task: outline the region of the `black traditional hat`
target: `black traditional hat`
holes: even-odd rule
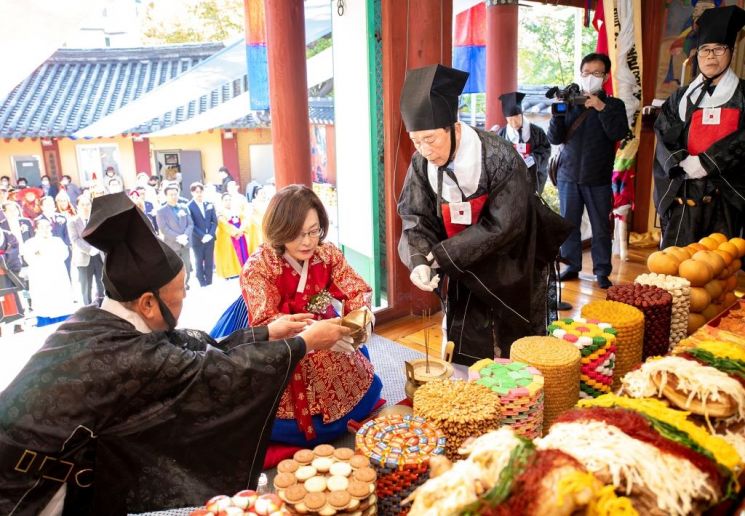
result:
[[[506,117],[516,116],[517,115],[522,114],[522,101],[526,94],[519,92],[510,92],[502,94],[499,98],[501,102],[503,115]]]
[[[182,259],[152,232],[150,223],[144,214],[138,209],[124,192],[94,198],[90,219],[83,233],[83,239],[93,246],[105,253],[103,280],[107,296],[118,301],[130,301],[136,299],[146,292],[155,292],[175,278],[184,266]]]
[[[709,43],[717,43],[724,44],[730,47],[734,47],[738,33],[745,25],[745,10],[735,6],[728,6],[724,7],[711,8],[704,11],[697,21],[698,27],[698,44],[699,46]]]
[[[467,72],[447,67],[437,64],[408,71],[401,94],[400,103],[401,114],[406,128],[409,132],[442,128],[452,126],[457,120],[458,98],[462,91],[469,76]]]

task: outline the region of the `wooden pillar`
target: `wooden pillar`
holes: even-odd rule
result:
[[[310,143],[308,129],[308,101],[303,0],[266,0],[266,21],[270,111],[275,174],[275,181],[278,189],[291,184],[304,184],[311,187]]]
[[[486,55],[486,118],[485,127],[488,129],[497,124],[504,126],[506,122],[502,112],[499,96],[505,93],[517,90],[518,28],[518,5],[517,0],[487,0],[486,19],[487,30]]]
[[[642,4],[642,83],[642,106],[650,105],[654,97],[657,84],[660,46],[665,14],[665,0],[645,0]],[[637,163],[635,191],[636,195],[635,208],[631,231],[642,233],[652,229],[649,223],[650,217],[654,217],[654,212],[651,208],[653,167],[655,148],[655,135],[652,128],[643,126],[637,156]]]
[[[141,138],[132,138],[135,167],[135,174],[142,172],[152,175],[152,168],[150,156],[150,149],[149,138],[139,137]]]
[[[237,138],[238,135],[236,131],[224,130],[221,133],[222,164],[230,170],[239,183],[242,189],[244,186],[240,170],[238,147]]]
[[[59,147],[57,138],[41,138],[40,142],[42,150],[42,154],[44,163],[44,174],[48,175],[51,177],[61,178],[65,173],[62,169]]]
[[[388,274],[388,309],[378,312],[377,322],[385,322],[424,308],[439,308],[436,296],[422,292],[411,284],[408,270],[400,261],[397,249],[401,234],[401,220],[397,212],[397,203],[414,149],[402,122],[399,106],[399,101],[406,70],[438,63],[450,66],[452,59],[452,1],[437,2],[430,0],[410,0],[408,4],[399,0],[382,0],[382,42],[383,52],[384,124],[386,251],[386,263]]]

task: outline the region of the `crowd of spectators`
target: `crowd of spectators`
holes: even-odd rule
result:
[[[25,177],[17,177],[14,184],[8,175],[0,176],[0,298],[6,300],[0,307],[0,332],[18,332],[29,326],[52,324],[66,318],[79,306],[100,302],[104,295],[102,282],[103,254],[82,239],[82,235],[90,217],[92,200],[98,196],[125,191],[150,221],[153,231],[183,258],[188,272],[187,287],[211,285],[214,271],[223,279],[238,276],[247,257],[261,242],[260,220],[266,205],[274,192],[274,184],[258,185],[250,183],[247,195],[242,194],[239,185],[224,166],[219,171],[219,183],[197,182],[183,186],[180,173],[157,176],[143,172],[137,173],[133,184],[128,184],[113,167],[108,167],[98,179],[78,185],[69,175],[57,177],[43,176],[33,185]]]

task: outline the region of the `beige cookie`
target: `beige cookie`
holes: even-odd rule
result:
[[[297,483],[294,473],[285,472],[283,473],[278,473],[275,477],[273,482],[275,488],[280,489],[285,489]]]
[[[294,473],[301,466],[298,462],[292,459],[287,459],[280,462],[277,466],[277,471],[281,473],[286,472],[290,473]]]
[[[327,486],[330,491],[342,491],[347,489],[349,482],[347,478],[343,476],[332,476],[327,479]]]
[[[319,457],[328,457],[333,455],[335,448],[331,445],[326,444],[322,444],[317,446],[313,450],[314,454]]]
[[[318,511],[319,516],[334,516],[337,512],[338,511],[327,503],[325,506]]]
[[[332,492],[327,495],[327,500],[329,504],[337,510],[341,510],[345,509],[351,504],[352,498],[350,494],[345,490],[332,490]]]
[[[338,448],[334,451],[334,457],[339,460],[344,461],[349,461],[354,455],[354,451],[349,448],[344,447]]]
[[[316,475],[317,472],[315,468],[311,466],[301,466],[294,474],[298,481],[303,482]]]
[[[377,477],[376,472],[372,468],[368,467],[364,467],[356,470],[353,474],[353,478],[362,482],[370,483],[375,481]]]
[[[330,474],[334,476],[340,476],[347,477],[352,473],[352,468],[350,464],[346,462],[338,462],[333,464],[332,464],[329,470]]]
[[[360,500],[352,497],[348,505],[346,510],[350,512],[356,511],[359,509],[360,505]]]
[[[313,451],[305,449],[304,450],[300,450],[295,453],[293,457],[294,460],[303,465],[306,465],[311,463],[314,457]]]
[[[304,482],[305,489],[310,493],[318,492],[319,493],[325,491],[327,486],[326,478],[319,476],[314,476]]]
[[[369,484],[361,481],[355,480],[351,480],[348,485],[347,490],[350,494],[352,496],[356,498],[361,499],[368,497],[370,493]]]
[[[326,494],[319,492],[310,492],[303,498],[303,504],[311,511],[317,511],[325,505],[326,505]]]
[[[369,460],[367,457],[358,454],[351,457],[350,463],[353,468],[360,468],[369,466]]]
[[[328,457],[318,457],[313,460],[311,464],[319,472],[324,473],[328,472],[330,468],[334,463],[332,459]]]
[[[287,502],[293,504],[298,503],[303,500],[307,492],[303,485],[296,484],[287,488],[284,492],[284,497]]]

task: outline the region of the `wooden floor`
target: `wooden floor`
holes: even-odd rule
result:
[[[439,356],[440,351],[442,314],[438,312],[427,318],[414,316],[408,316],[375,328],[375,332],[384,337],[395,341],[409,348],[424,353],[425,349],[425,334],[428,333],[430,355]],[[592,273],[592,262],[589,248],[583,254],[583,269],[578,280],[567,281],[562,283],[562,300],[568,302],[573,306],[572,310],[559,312],[562,317],[578,317],[582,306],[593,300],[605,300],[606,294],[605,290],[599,288]],[[655,248],[642,249],[630,248],[627,261],[622,261],[617,256],[613,257],[613,272],[609,277],[614,284],[631,283],[640,274],[647,272],[646,262],[648,255],[655,251]]]

